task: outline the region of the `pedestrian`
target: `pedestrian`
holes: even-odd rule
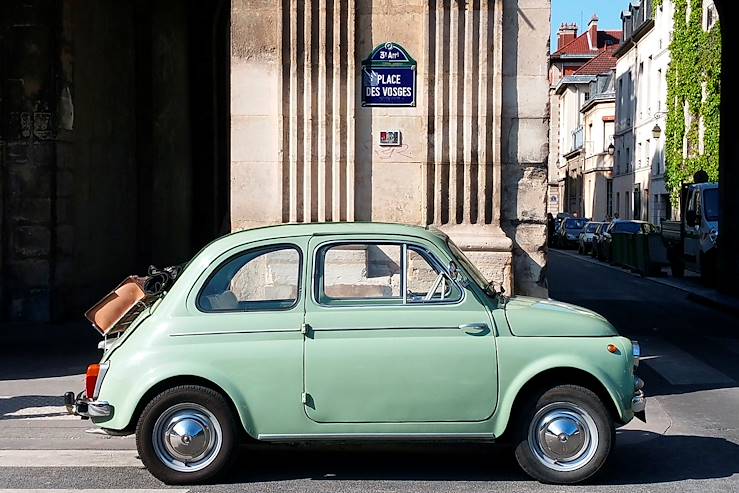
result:
[[[553,246],[553,241],[555,225],[555,221],[552,213],[547,213],[547,243],[549,247]]]

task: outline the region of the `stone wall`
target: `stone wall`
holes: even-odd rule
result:
[[[231,207],[234,230],[283,222],[370,220],[434,225],[450,234],[490,278],[502,283],[508,291],[543,294],[541,269],[544,264],[547,141],[547,59],[550,7],[548,0],[476,0],[467,2],[363,0],[285,0],[279,3],[256,0],[232,1],[231,147],[232,173]],[[375,46],[388,42],[401,44],[417,62],[417,102],[415,107],[361,108],[359,66]],[[378,146],[380,130],[401,130],[402,146],[390,148]]]

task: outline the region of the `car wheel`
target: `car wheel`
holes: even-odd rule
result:
[[[517,436],[515,446],[515,456],[522,469],[533,478],[544,483],[563,484],[572,484],[584,481],[598,472],[607,460],[615,441],[615,429],[614,424],[605,406],[595,393],[583,387],[572,385],[560,385],[539,394],[529,402],[517,427]]]
[[[211,478],[226,468],[233,458],[237,437],[236,421],[226,399],[216,391],[202,386],[185,385],[169,389],[159,394],[147,404],[138,421],[136,432],[138,453],[144,465],[156,478],[168,484],[186,484],[199,483]]]

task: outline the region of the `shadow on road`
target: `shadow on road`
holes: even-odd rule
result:
[[[0,421],[9,420],[33,418],[47,418],[65,416],[68,414],[62,410],[46,409],[43,408],[56,408],[64,405],[62,396],[34,395],[20,395],[22,396],[0,397]],[[21,410],[36,410],[30,413],[20,413]]]
[[[322,447],[302,445],[286,446],[260,446],[245,446],[231,473],[222,480],[226,483],[289,481],[304,479],[318,480],[433,481],[531,481],[517,466],[511,448],[498,445],[447,445],[383,446],[379,445]],[[739,473],[739,445],[721,438],[674,435],[665,436],[643,431],[621,431],[621,435],[635,434],[639,437],[623,437],[629,445],[617,446],[604,471],[588,483],[594,485],[636,485],[671,482],[689,479],[713,479],[726,478]]]

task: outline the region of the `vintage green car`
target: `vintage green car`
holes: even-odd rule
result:
[[[210,243],[181,270],[134,299],[136,307],[115,322],[102,343],[103,359],[88,369],[86,392],[65,395],[70,411],[91,418],[95,424],[111,434],[136,434],[139,457],[154,476],[167,483],[193,483],[209,479],[229,464],[241,439],[271,442],[342,441],[509,441],[521,466],[532,478],[551,483],[576,483],[590,477],[602,467],[614,445],[616,427],[644,414],[643,382],[634,374],[639,361],[639,345],[620,335],[602,316],[583,308],[549,300],[505,296],[497,292],[446,235],[434,229],[379,223],[286,224],[234,233]]]

